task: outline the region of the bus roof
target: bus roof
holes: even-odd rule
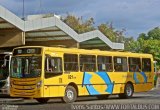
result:
[[[107,51],[95,49],[90,49],[92,50],[86,49],[70,48],[54,47],[37,46],[36,46],[21,46],[23,47],[18,47],[14,49],[23,48],[41,48],[45,50],[46,51],[52,51],[59,52],[70,53],[77,54],[75,53],[84,54],[90,54],[88,55],[93,54],[103,55],[110,56],[122,56],[126,57],[126,56],[141,57],[148,57],[146,58],[151,57],[149,58],[153,57],[152,54],[137,53],[127,52],[111,51]]]

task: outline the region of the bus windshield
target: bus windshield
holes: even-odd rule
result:
[[[41,69],[42,57],[38,56],[27,56],[25,57],[12,57],[11,64],[11,77],[16,78],[29,78],[40,77],[41,73]]]

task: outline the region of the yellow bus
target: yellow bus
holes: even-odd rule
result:
[[[11,61],[10,80],[11,85],[10,90],[10,95],[13,97],[25,97],[37,99],[36,100],[41,103],[46,103],[50,99],[56,97],[62,98],[64,102],[69,103],[76,101],[78,96],[96,96],[100,99],[104,99],[113,94],[118,94],[120,98],[131,98],[134,92],[141,92],[148,91],[153,88],[153,84],[154,68],[152,55],[148,54],[144,54],[125,52],[99,51],[101,50],[90,50],[71,48],[48,47],[36,46],[26,46],[13,49],[13,56]]]

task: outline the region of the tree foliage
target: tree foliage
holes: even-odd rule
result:
[[[138,39],[142,39],[147,40],[148,38],[145,33],[141,33],[141,35],[140,33]]]
[[[112,22],[107,24],[108,23],[103,23],[96,27],[94,25],[94,20],[93,18],[89,18],[86,20],[83,19],[83,17],[78,17],[74,15],[68,14],[63,20],[63,21],[78,33],[81,34],[79,33],[83,33],[87,32],[92,31],[98,28],[101,32],[113,42],[119,42],[119,43],[123,42],[125,37],[124,37],[123,33],[125,30],[123,29],[119,31],[120,30],[115,30],[115,28],[113,28],[113,26]]]
[[[80,33],[78,34],[90,31],[95,30],[95,27],[93,25],[94,23],[94,19],[93,18],[89,18],[89,19],[84,21],[82,17],[77,17],[73,15],[69,14],[68,14],[66,18],[65,17],[63,21],[78,33]]]
[[[153,55],[154,59],[154,60],[158,61],[158,62],[160,66],[160,41],[159,43],[160,37],[160,28],[157,27],[151,30],[146,34],[142,33],[140,34],[137,40],[130,40],[128,46],[125,46],[125,50],[134,52],[143,53],[148,53]]]
[[[115,30],[115,28],[113,28],[113,26],[112,21],[111,23],[105,24],[103,23],[98,26],[98,29],[107,37],[113,42],[117,42],[121,43],[124,42],[124,38],[125,38],[123,34],[125,30],[124,29],[120,30]]]
[[[158,27],[157,27],[153,29],[148,32],[148,39],[153,39],[160,40],[160,28]]]
[[[120,30],[120,31],[113,28],[113,26],[112,22],[110,23],[103,23],[101,24],[97,27],[94,26],[94,20],[95,19],[91,18],[85,20],[81,17],[77,17],[73,15],[69,14],[68,14],[66,18],[63,19],[66,24],[68,25],[78,33],[84,33],[90,31],[92,31],[98,28],[101,32],[113,42],[123,42],[125,46],[125,51],[128,51],[142,53],[148,53],[153,55],[154,59],[155,60],[159,62],[160,62],[160,41],[159,43],[160,37],[160,28],[158,27],[155,28],[151,30],[146,34],[145,33],[141,33],[137,39],[138,40],[133,39],[133,37],[125,37],[124,34],[125,29]]]
[[[156,40],[160,40],[160,28],[158,27],[157,27],[153,29],[148,32],[147,35],[145,33],[141,33],[138,38],[139,40],[141,38],[145,40],[154,40],[152,39]]]
[[[100,24],[98,27],[99,30],[112,41],[116,41],[116,33],[112,30],[114,29],[110,27],[106,24]]]

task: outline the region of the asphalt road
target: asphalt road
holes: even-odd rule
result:
[[[71,104],[67,104],[63,103],[60,99],[52,99],[46,104],[41,104],[36,101],[37,100],[31,99],[18,100],[10,102],[5,101],[5,98],[0,98],[1,103],[0,106],[0,110],[102,110],[121,109],[126,110],[130,109],[143,110],[149,109],[158,110],[160,109],[160,90],[152,90],[152,91],[141,93],[135,93],[132,99],[119,99],[117,95],[111,96],[108,99],[104,100],[99,100],[95,97],[81,97],[77,99],[79,100]]]

